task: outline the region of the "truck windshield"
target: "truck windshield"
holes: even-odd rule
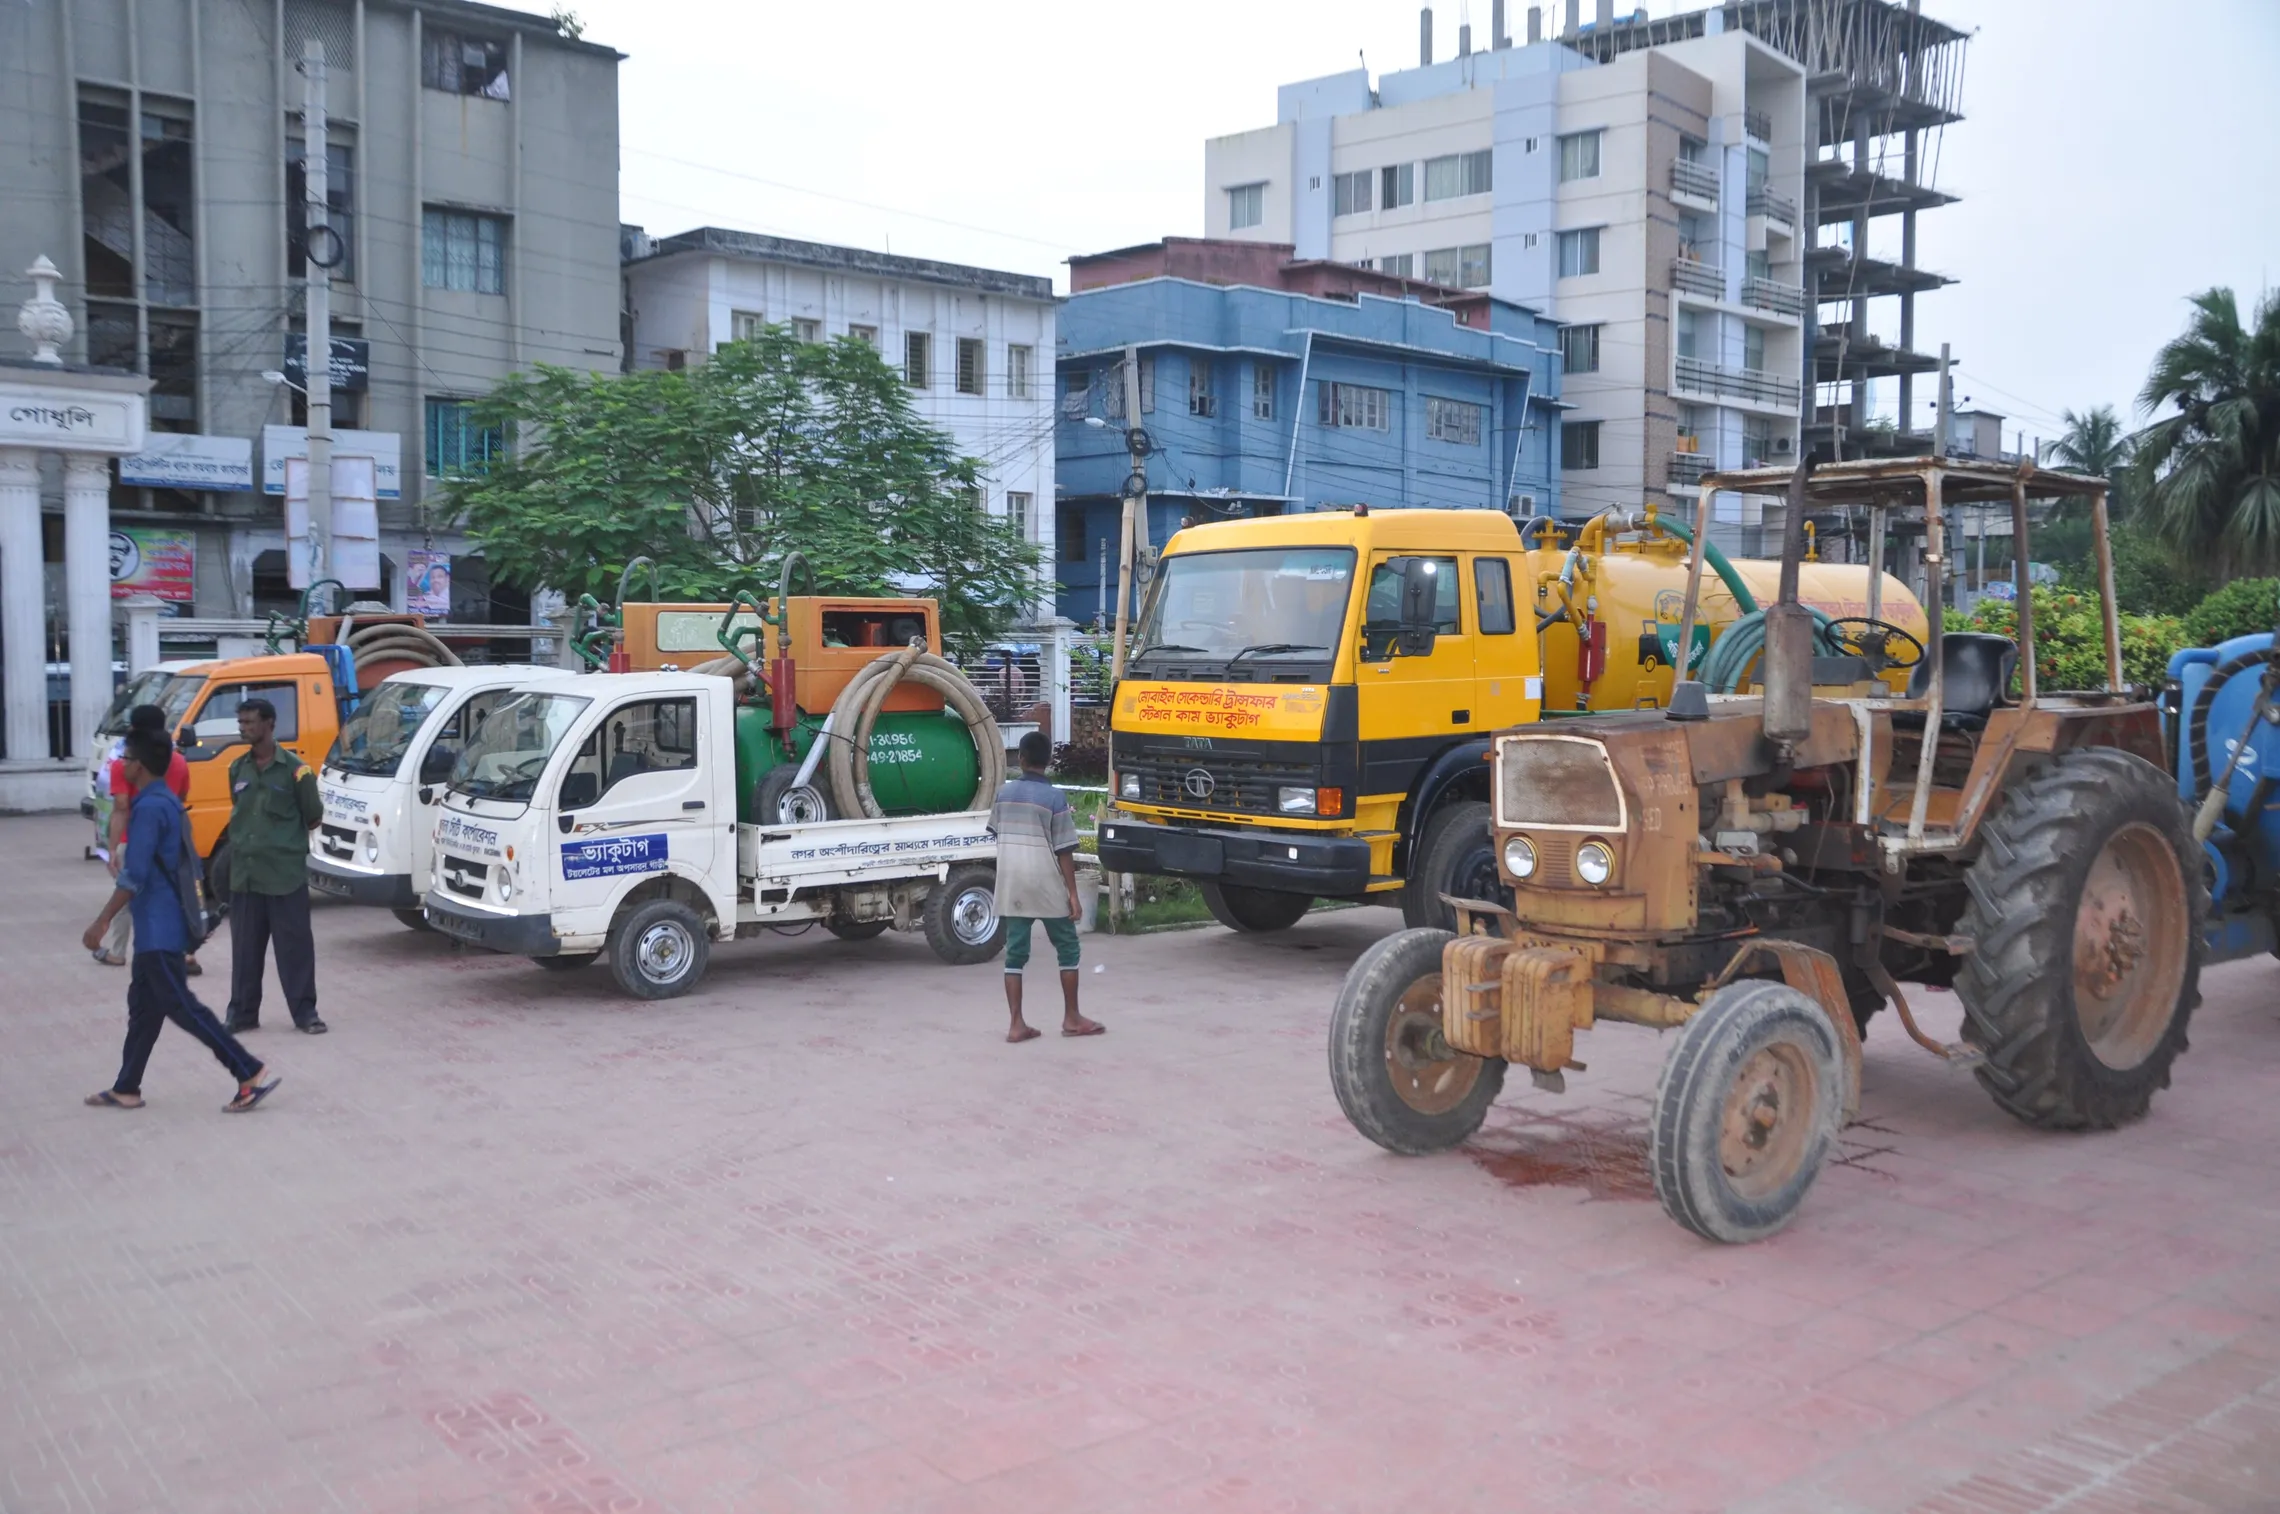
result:
[[[1135,660],[1200,656],[1226,662],[1243,656],[1255,661],[1293,655],[1325,660],[1337,649],[1349,601],[1355,562],[1353,549],[1338,547],[1276,547],[1182,554],[1166,558],[1137,637]]]
[[[590,700],[586,697],[534,692],[519,693],[498,706],[460,753],[450,781],[451,788],[470,797],[528,801],[550,757]]]
[[[202,675],[177,675],[166,684],[155,701],[165,712],[167,729],[172,732],[177,730],[206,686],[207,679]]]
[[[127,731],[130,713],[134,707],[144,704],[164,705],[164,691],[178,676],[161,670],[150,670],[131,678],[121,687],[95,732],[98,737],[107,738],[122,735]]]
[[[439,708],[448,691],[443,686],[390,680],[383,683],[341,729],[325,765],[350,773],[367,776],[392,776],[427,719]]]

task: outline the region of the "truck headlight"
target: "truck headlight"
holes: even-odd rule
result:
[[[1277,788],[1277,807],[1279,812],[1285,814],[1312,815],[1317,813],[1317,797],[1315,788],[1286,786]]]
[[[1120,776],[1119,790],[1120,798],[1128,800],[1139,800],[1142,796],[1140,775],[1135,772],[1126,772]]]
[[[1507,871],[1516,879],[1528,879],[1537,869],[1537,855],[1533,844],[1524,836],[1513,836],[1505,844],[1503,855]]]
[[[503,904],[510,902],[514,892],[513,882],[507,868],[501,867],[495,870],[495,893],[499,902]]]
[[[361,836],[361,848],[364,861],[368,864],[376,864],[379,856],[379,844],[376,834],[367,830]]]
[[[1584,843],[1578,850],[1575,861],[1576,874],[1587,884],[1597,886],[1605,884],[1611,876],[1613,859],[1611,851],[1604,843],[1595,840]]]

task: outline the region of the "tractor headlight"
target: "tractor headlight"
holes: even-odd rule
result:
[[[514,892],[513,882],[509,873],[505,866],[495,869],[495,894],[501,905],[510,902]]]
[[[1613,856],[1609,848],[1602,841],[1587,841],[1578,849],[1575,860],[1576,874],[1587,884],[1597,886],[1605,884],[1612,875]]]
[[[1537,867],[1537,855],[1533,844],[1524,836],[1514,836],[1505,843],[1503,855],[1506,869],[1514,878],[1524,880],[1532,876]]]
[[[1141,778],[1137,772],[1127,772],[1120,775],[1119,794],[1122,799],[1131,800],[1138,800],[1142,797]]]
[[[1282,814],[1311,815],[1318,813],[1316,789],[1309,787],[1286,787],[1277,788],[1277,811]]]
[[[364,861],[368,864],[376,864],[379,856],[379,843],[375,832],[365,831],[361,838],[361,850]]]

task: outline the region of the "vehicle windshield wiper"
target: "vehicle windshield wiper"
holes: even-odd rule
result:
[[[1309,651],[1321,651],[1329,649],[1319,644],[1309,644],[1285,642],[1271,642],[1246,646],[1232,655],[1228,660],[1230,664],[1247,656]]]
[[[1171,643],[1154,643],[1143,647],[1134,655],[1142,656],[1155,651],[1164,651],[1202,653],[1208,649],[1190,645]]]

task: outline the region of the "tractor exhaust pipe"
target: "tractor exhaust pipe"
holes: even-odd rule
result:
[[[1765,645],[1761,657],[1759,682],[1762,689],[1762,728],[1766,740],[1782,750],[1793,747],[1810,733],[1814,623],[1810,611],[1799,602],[1800,563],[1804,537],[1803,527],[1810,463],[1802,460],[1790,479],[1785,515],[1778,602],[1765,611]]]

